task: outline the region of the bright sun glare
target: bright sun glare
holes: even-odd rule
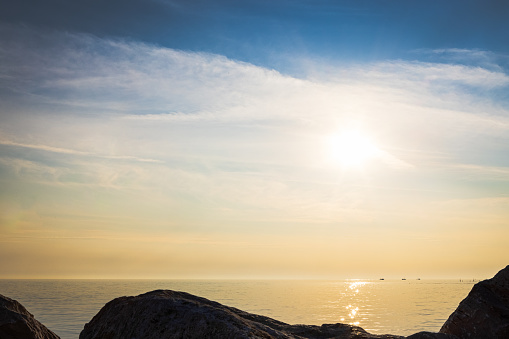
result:
[[[334,161],[343,167],[349,168],[356,167],[361,167],[367,163],[370,160],[379,154],[379,150],[371,140],[371,139],[359,131],[357,130],[345,130],[331,137],[330,140],[331,154]]]

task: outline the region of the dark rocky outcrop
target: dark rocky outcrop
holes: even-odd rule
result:
[[[25,307],[15,300],[0,295],[0,339],[60,339],[57,335],[48,329],[33,317],[33,315],[26,310]]]
[[[509,266],[507,266],[490,279],[477,283],[465,299],[459,305],[440,329],[440,333],[451,334],[455,335],[460,338],[472,338],[481,339],[485,338],[494,339],[505,339],[509,338]]]
[[[360,338],[366,339],[373,338],[404,338],[399,336],[385,335],[371,335],[359,327],[343,324],[326,324],[321,326],[301,325],[291,325],[266,317],[249,313],[186,293],[166,290],[158,290],[133,297],[123,297],[115,299],[106,304],[84,329],[80,335],[80,339],[116,338],[121,339],[137,338],[152,339],[181,338],[219,338],[223,339],[262,338],[314,338],[318,339],[333,338],[341,339]]]
[[[422,331],[424,332],[419,332],[415,334],[408,336],[407,339],[459,339],[457,336],[449,334],[439,333],[430,332]]]

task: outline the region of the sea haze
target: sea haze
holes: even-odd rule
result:
[[[0,280],[0,293],[21,302],[35,317],[63,339],[76,339],[85,324],[109,301],[117,297],[135,295],[157,289],[168,289],[188,292],[200,296],[253,313],[259,314],[292,324],[300,324],[347,323],[359,325],[369,332],[377,334],[385,333],[407,335],[421,331],[438,331],[443,323],[472,288],[473,281],[447,280],[374,280]]]

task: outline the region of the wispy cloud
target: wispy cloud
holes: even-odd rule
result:
[[[496,181],[509,182],[509,167],[495,166],[487,166],[467,164],[454,164],[447,168],[448,170],[453,171],[460,175],[464,178],[470,180],[485,181],[489,180],[492,181]]]
[[[476,86],[483,88],[491,88],[507,86],[509,83],[509,76],[502,72],[490,70],[477,66],[470,66],[454,64],[446,64],[423,62],[383,62],[376,65],[364,75],[374,79],[384,79],[397,77],[401,80],[411,81],[420,83],[425,87],[432,86],[455,85],[453,84]]]
[[[39,144],[27,144],[15,142],[3,139],[0,139],[0,145],[19,147],[56,153],[67,154],[82,156],[101,158],[105,159],[118,160],[125,160],[142,162],[155,163],[164,163],[163,161],[154,159],[145,158],[141,158],[133,156],[123,155],[103,155],[94,153],[75,150]]]
[[[438,62],[450,64],[458,64],[476,66],[485,68],[496,71],[503,71],[504,68],[499,63],[506,64],[509,59],[507,55],[503,55],[484,50],[476,49],[446,48],[442,49],[420,49],[413,51],[416,56],[424,57],[433,61],[434,62]]]
[[[507,103],[493,97],[491,91],[509,87],[509,78],[502,69],[472,65],[399,60],[347,66],[306,64],[301,78],[211,54],[186,52],[130,41],[103,39],[87,35],[55,33],[40,34],[29,29],[10,35],[4,29],[0,35],[7,43],[1,47],[0,95],[8,101],[2,114],[0,145],[13,149],[3,160],[4,167],[18,158],[17,167],[44,167],[45,171],[57,171],[51,176],[39,175],[37,181],[47,180],[63,185],[91,185],[135,191],[147,200],[158,198],[161,205],[185,201],[183,209],[198,205],[210,210],[216,220],[240,220],[244,212],[251,219],[329,222],[333,220],[359,220],[370,216],[371,202],[381,200],[368,188],[384,187],[400,192],[436,192],[428,187],[430,171],[440,176],[455,166],[472,162],[474,172],[486,171],[504,181],[505,169],[481,157],[473,158],[472,153],[495,152],[494,157],[506,154],[509,125]],[[383,155],[358,174],[342,170],[332,164],[324,142],[324,138],[353,123],[370,135]],[[19,150],[51,153],[51,159],[38,159],[36,154]],[[61,164],[54,160],[65,155],[75,157]]]

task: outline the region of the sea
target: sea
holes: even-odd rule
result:
[[[373,334],[389,334],[408,335],[421,331],[437,331],[471,289],[475,281],[447,280],[424,280],[406,280],[0,280],[0,294],[19,301],[41,322],[63,339],[76,339],[86,323],[109,301],[117,297],[137,295],[157,289],[167,289],[186,292],[213,300],[245,311],[270,317],[291,324],[320,325],[326,323],[345,323],[358,325]]]

